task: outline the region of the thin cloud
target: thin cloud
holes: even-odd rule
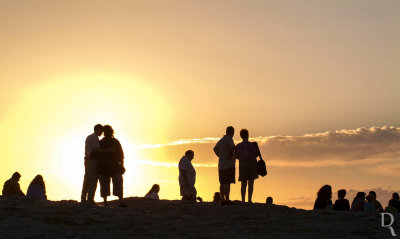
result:
[[[332,132],[328,131],[323,133],[307,134],[300,136],[269,136],[252,138],[249,140],[258,142],[263,156],[268,162],[268,166],[287,167],[313,167],[363,165],[382,165],[395,162],[400,156],[400,128],[392,126],[377,127],[339,130]],[[149,145],[145,145],[139,146],[138,150],[141,154],[141,158],[151,159],[156,157],[160,161],[173,162],[177,161],[182,154],[188,149],[193,149],[196,153],[196,163],[210,167],[216,166],[217,161],[212,149],[219,138],[208,137],[201,139],[183,139],[163,144]],[[382,167],[378,171],[383,173],[386,168]],[[236,144],[241,141],[235,141]]]

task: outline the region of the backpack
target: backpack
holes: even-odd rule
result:
[[[258,156],[260,156],[260,160],[257,163],[257,171],[259,175],[263,177],[267,175],[267,170],[265,162],[262,158],[257,142],[254,142],[254,145],[256,149],[257,155]]]

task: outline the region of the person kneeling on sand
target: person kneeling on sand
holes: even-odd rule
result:
[[[331,202],[332,194],[332,189],[330,185],[325,185],[318,191],[317,196],[317,198],[314,205],[314,209],[318,209],[327,210],[332,209],[332,200]]]
[[[19,183],[21,176],[18,172],[15,172],[10,179],[9,179],[4,183],[2,193],[3,197],[5,195],[16,195],[25,196],[25,194],[21,191]]]
[[[153,199],[158,200],[159,200],[159,196],[158,194],[160,190],[160,186],[158,184],[154,184],[150,190],[145,196],[145,198]]]
[[[344,198],[346,195],[346,190],[344,189],[342,189],[338,191],[338,199],[336,200],[334,205],[333,208],[334,211],[350,211],[350,205],[348,200]]]
[[[191,150],[187,150],[189,151],[186,151],[184,156],[180,159],[178,167],[179,171],[179,177],[180,193],[182,197],[182,200],[189,200],[195,202],[197,193],[195,186],[196,172],[191,162],[192,161],[194,157],[194,152]]]
[[[37,175],[32,181],[29,186],[27,192],[27,197],[33,199],[43,200],[47,200],[46,190],[45,185],[45,183],[42,176],[41,175]]]

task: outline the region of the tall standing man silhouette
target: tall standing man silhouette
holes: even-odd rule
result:
[[[234,153],[235,147],[233,139],[234,133],[234,129],[232,126],[228,126],[226,130],[226,134],[219,140],[214,148],[214,153],[218,156],[219,160],[218,164],[219,176],[220,187],[221,199],[221,204],[230,204],[229,198],[230,190],[230,184],[235,182],[235,158]]]
[[[94,198],[98,180],[97,168],[96,159],[96,153],[102,151],[100,148],[99,138],[103,133],[103,127],[100,123],[94,126],[94,133],[87,136],[85,143],[85,155],[84,159],[85,171],[84,179],[82,189],[81,202],[85,202],[94,203]]]

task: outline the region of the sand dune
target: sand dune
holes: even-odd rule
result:
[[[126,203],[130,206],[126,208],[117,207],[117,202],[111,202],[109,207],[92,207],[73,201],[35,201],[24,198],[0,197],[0,238],[200,238],[326,238],[391,238],[389,229],[381,227],[381,216],[377,213],[356,213],[312,211],[301,210],[282,206],[268,206],[264,204],[241,204],[229,206],[223,206],[210,203],[192,203],[165,200],[157,201],[140,198],[127,198]],[[397,218],[393,228],[400,232],[399,220]]]

